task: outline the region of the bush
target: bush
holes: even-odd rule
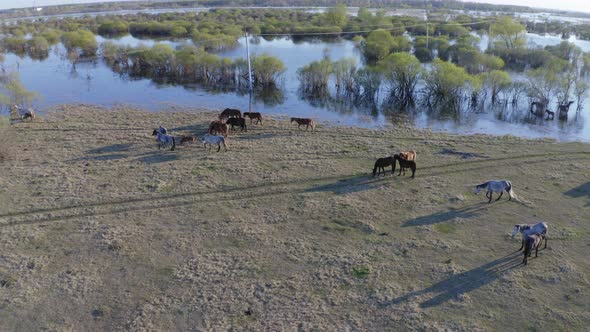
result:
[[[77,30],[75,31],[67,32],[62,35],[62,41],[64,45],[69,52],[76,50],[81,50],[84,55],[91,56],[96,54],[97,46],[96,38],[93,33],[87,30]]]

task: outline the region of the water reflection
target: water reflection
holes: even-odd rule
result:
[[[363,103],[345,96],[319,98],[311,98],[300,93],[296,70],[327,55],[334,61],[344,58],[354,58],[359,65],[363,63],[362,55],[353,42],[345,39],[313,40],[293,37],[269,38],[251,38],[251,50],[253,54],[268,54],[279,57],[287,67],[280,89],[256,90],[251,102],[253,110],[269,114],[282,114],[303,117],[310,117],[341,124],[368,127],[396,126],[411,123],[418,127],[460,133],[473,133],[508,134],[530,137],[551,137],[564,140],[590,140],[590,120],[581,113],[576,113],[574,105],[567,121],[548,121],[531,115],[523,100],[517,107],[498,108],[487,105],[483,110],[464,108],[459,109],[440,107],[434,108],[418,104],[403,112],[390,101],[386,100],[387,91],[383,87],[377,94],[377,98]],[[19,72],[22,81],[29,89],[40,93],[42,98],[35,106],[42,107],[67,103],[88,103],[105,105],[128,104],[152,110],[163,110],[171,104],[217,109],[230,108],[249,109],[250,102],[247,90],[233,87],[213,87],[175,82],[167,78],[151,79],[114,70],[101,60],[83,61],[72,66],[62,45],[55,45],[48,53],[32,56],[21,54],[6,54],[3,66],[6,70]],[[119,44],[137,46],[141,44],[150,46],[158,42],[164,42],[174,47],[193,42],[189,39],[171,40],[141,39],[127,35],[111,39],[97,37],[99,42],[109,40]],[[246,57],[245,39],[240,39],[236,47],[218,54],[233,59]],[[535,43],[540,38],[548,45],[556,42],[543,36],[534,35]],[[487,40],[483,37],[480,47],[487,45]],[[585,105],[590,105],[590,99],[586,99]],[[588,51],[590,47],[581,44]]]

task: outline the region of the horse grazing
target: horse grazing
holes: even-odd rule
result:
[[[242,116],[242,114],[240,110],[236,109],[227,108],[223,110],[219,116],[219,118],[220,120],[225,118],[236,117],[241,118]]]
[[[34,111],[35,110],[22,108],[17,105],[13,105],[13,108],[17,113],[21,119],[22,120],[30,119],[32,121],[34,120],[36,115]]]
[[[559,104],[558,108],[559,112],[559,118],[560,120],[564,120],[568,118],[567,117],[569,110],[570,106],[574,103],[574,101],[570,101],[566,104]]]
[[[475,186],[474,190],[474,194],[478,194],[481,190],[486,189],[486,198],[489,198],[488,204],[492,199],[493,192],[500,193],[499,197],[495,200],[498,201],[502,197],[504,190],[510,195],[509,200],[511,200],[514,196],[512,188],[512,185],[510,181],[502,180],[492,180]]]
[[[252,124],[252,120],[255,119],[257,120],[256,123],[262,125],[262,114],[258,112],[244,112],[243,115],[245,117],[249,117],[250,119],[250,124]]]
[[[230,118],[226,121],[226,125],[230,125],[231,126],[231,130],[234,130],[234,127],[237,126],[241,127],[241,131],[247,131],[247,128],[245,119],[240,117],[241,118]]]
[[[209,150],[211,150],[212,145],[217,145],[218,147],[217,152],[219,152],[222,144],[224,148],[226,152],[227,151],[227,147],[225,142],[225,138],[223,136],[219,136],[215,135],[205,134],[202,138],[203,147],[206,148],[206,145],[209,144]]]
[[[176,142],[175,137],[171,135],[163,134],[158,130],[160,129],[155,129],[152,134],[152,136],[156,136],[156,139],[158,143],[158,149],[164,148],[168,146],[171,146],[171,151],[175,151]]]
[[[227,137],[228,133],[228,128],[227,124],[222,122],[223,121],[212,121],[208,129],[208,134],[212,135],[217,134],[221,134],[225,137]]]
[[[161,126],[159,126],[156,130],[162,134],[167,134],[168,130],[167,132],[167,129]]]
[[[403,173],[405,176],[405,170],[406,168],[410,168],[412,172],[412,174],[411,178],[415,177],[416,166],[416,162],[413,160],[408,160],[404,158],[398,154],[394,154],[393,159],[394,159],[394,163],[392,173],[394,172],[396,167],[395,164],[396,159],[400,166],[400,170],[398,176],[399,176]],[[415,154],[414,157],[415,159]]]
[[[289,119],[291,123],[295,122],[298,124],[298,128],[299,130],[302,125],[306,125],[306,130],[308,130],[311,126],[313,132],[315,128],[315,123],[313,119],[307,118],[297,118],[293,117]]]
[[[373,177],[377,176],[375,175],[380,175],[382,171],[383,172],[384,177],[386,173],[385,171],[385,167],[392,166],[392,175],[394,170],[395,160],[391,157],[386,157],[384,158],[379,158],[375,163],[373,171]]]
[[[538,223],[533,225],[525,224],[516,224],[511,236],[513,237],[520,232],[522,237],[521,247],[520,247],[519,251],[523,249],[525,244],[525,240],[528,235],[534,234],[541,235],[545,240],[545,250],[547,247],[547,235],[548,227],[547,223],[543,222]]]
[[[530,257],[532,253],[533,249],[535,249],[535,257],[538,257],[538,251],[542,241],[543,237],[542,235],[536,234],[531,234],[526,237],[525,242],[524,254],[523,263],[525,265],[527,265],[528,261],[528,257]]]
[[[183,145],[185,143],[192,143],[196,142],[196,137],[192,135],[188,136],[183,136],[180,141],[180,145]]]

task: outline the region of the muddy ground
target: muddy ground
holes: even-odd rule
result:
[[[111,330],[401,330],[582,330],[590,326],[590,145],[508,137],[457,136],[405,128],[376,130],[320,125],[315,132],[299,131],[283,117],[266,118],[263,126],[250,125],[247,132],[229,135],[229,152],[207,152],[199,144],[177,147],[176,151],[158,150],[150,130],[161,123],[175,135],[202,134],[215,114],[195,109],[153,113],[121,107],[109,109],[73,104],[49,111],[32,123],[17,123],[2,129],[2,148],[7,156],[0,161],[0,330],[96,331]],[[519,240],[508,237],[514,224],[541,221],[549,222],[549,247],[522,267]],[[416,179],[394,176],[369,177],[375,159],[406,148],[418,151]],[[496,177],[512,180],[518,200],[487,203],[483,194],[473,196],[470,186]]]

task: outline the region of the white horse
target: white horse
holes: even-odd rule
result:
[[[516,224],[511,236],[514,238],[520,231],[522,239],[521,248],[518,250],[522,250],[524,247],[526,238],[533,234],[541,235],[545,240],[545,248],[547,248],[547,236],[548,226],[546,222],[540,222],[533,225],[525,224]]]
[[[22,120],[24,120],[28,118],[32,120],[31,121],[35,119],[35,113],[32,109],[28,109],[22,108],[17,105],[13,105],[14,110],[17,112],[21,119]]]
[[[475,186],[474,190],[474,194],[478,194],[482,190],[486,189],[486,197],[489,198],[488,204],[490,201],[491,203],[493,192],[500,193],[500,196],[495,200],[498,201],[502,196],[505,190],[510,196],[509,201],[514,197],[514,195],[511,182],[506,180],[492,180]]]
[[[211,150],[213,144],[218,146],[218,148],[217,152],[219,152],[222,144],[224,148],[226,152],[227,151],[227,147],[225,142],[225,138],[223,136],[219,136],[215,135],[205,134],[202,138],[202,142],[204,147],[206,148],[206,145],[209,144],[209,150]]]
[[[156,140],[158,143],[158,149],[165,147],[171,146],[171,151],[174,151],[175,149],[176,144],[175,137],[171,135],[163,134],[162,134],[160,129],[165,129],[161,127],[159,128],[154,130],[152,134],[152,136],[156,136]]]

